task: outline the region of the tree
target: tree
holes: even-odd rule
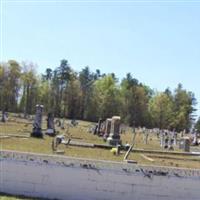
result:
[[[0,103],[1,109],[8,111],[12,111],[15,112],[17,111],[18,97],[19,99],[20,84],[21,68],[19,64],[16,61],[12,60],[11,60],[6,63],[2,63],[0,66],[0,87],[1,85],[0,92],[0,97],[1,95]]]
[[[19,97],[20,85],[21,70],[21,66],[16,62],[16,61],[12,60],[8,61],[8,62],[10,70],[9,73],[9,78],[8,80],[10,84],[9,83],[9,88],[6,89],[10,91],[9,103],[8,107],[10,108],[7,110],[11,110],[15,112],[17,111],[18,97]]]
[[[199,133],[200,131],[200,116],[195,124],[195,130],[196,128]]]
[[[45,108],[43,108],[47,111],[45,112],[53,112],[52,97],[53,93],[52,88],[53,90],[52,84],[53,74],[53,70],[51,68],[47,68],[44,75],[43,73],[42,75],[42,79],[38,82],[40,82],[39,87],[39,94],[42,104],[46,105],[45,106]]]
[[[81,113],[81,118],[86,119],[94,120],[91,116],[91,108],[89,107],[93,107],[92,104],[93,101],[92,98],[95,98],[93,94],[94,92],[94,85],[95,81],[99,79],[101,76],[100,70],[98,70],[97,68],[96,73],[92,73],[87,65],[85,68],[83,68],[79,74],[79,78],[81,90],[81,109],[80,107]],[[94,118],[96,118],[95,116]]]
[[[98,109],[98,117],[105,119],[106,118],[111,117],[114,115],[119,115],[119,109],[120,105],[119,96],[119,90],[117,86],[116,80],[114,79],[112,75],[108,75],[100,79],[95,82],[94,94],[96,97],[98,101],[97,103],[96,101],[96,106]]]
[[[42,77],[43,81],[48,81],[52,80],[53,72],[54,71],[50,68],[47,68],[45,74],[42,74]]]
[[[141,83],[140,85],[138,79],[133,78],[131,74],[129,72],[123,80],[122,79],[121,88],[121,106],[122,104],[121,113],[123,119],[124,117],[125,122],[129,124],[131,126],[142,126],[146,125],[149,126],[148,109],[148,103],[149,97],[148,87],[144,87]]]
[[[4,104],[5,100],[5,95],[6,91],[5,87],[6,77],[6,68],[5,63],[1,63],[0,66],[0,104],[1,110],[4,110],[5,108],[5,102]]]
[[[169,129],[171,125],[172,116],[173,112],[173,103],[169,97],[164,93],[158,93],[150,100],[149,105],[149,110],[151,114],[153,126],[162,129]]]
[[[36,75],[34,63],[23,63],[23,71],[21,76],[23,85],[23,92],[22,97],[20,103],[20,110],[24,112],[25,115],[33,113],[35,110],[35,105],[40,102],[37,102],[37,83],[38,79]]]
[[[196,100],[194,95],[192,92],[188,92],[185,90],[184,90],[182,85],[180,83],[176,89],[175,88],[174,100],[173,111],[174,109],[174,114],[173,119],[174,117],[173,123],[173,127],[177,129],[176,130],[180,131],[185,129],[188,130],[189,130],[194,120],[194,118],[193,113],[197,110],[194,108],[196,104]]]
[[[80,86],[80,82],[77,78],[75,73],[71,78],[71,79],[68,84],[65,91],[65,100],[64,98],[65,106],[64,108],[65,114],[68,118],[75,119],[80,119],[82,118],[81,113],[80,107],[81,101],[81,93]]]
[[[54,68],[47,68],[44,74],[38,75],[35,70],[35,65],[31,63],[25,63],[19,64],[16,60],[11,60],[5,63],[0,63],[0,109],[8,111],[15,112],[19,111],[28,114],[35,113],[35,104],[44,104],[45,112],[54,112],[55,116],[60,117],[65,117],[82,119],[92,121],[97,121],[100,117],[105,119],[114,115],[121,115],[122,121],[132,126],[140,126],[166,128],[176,129],[178,131],[185,129],[189,130],[194,122],[196,108],[195,110],[196,100],[194,94],[184,89],[181,84],[172,92],[168,87],[164,92],[156,93],[150,87],[140,82],[129,73],[122,80],[120,84],[117,77],[114,73],[109,74],[101,73],[99,69],[92,72],[88,66],[84,67],[79,73],[74,71],[67,60],[63,59],[58,67]]]
[[[64,94],[67,92],[65,90],[70,80],[73,73],[73,71],[70,66],[67,60],[66,59],[62,59],[60,63],[60,66],[56,68],[53,72],[51,84],[52,90],[51,94],[52,96],[51,103],[50,103],[54,111],[56,116],[64,117],[66,102],[64,102],[65,96],[64,98]]]

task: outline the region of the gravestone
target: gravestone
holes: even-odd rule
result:
[[[73,119],[72,121],[71,119],[71,123],[75,128],[78,124],[78,121],[75,120],[77,119]]]
[[[145,133],[144,144],[146,144],[147,146],[148,142],[148,138],[149,136],[148,129]]]
[[[36,112],[35,119],[33,125],[33,129],[31,135],[33,137],[43,138],[42,127],[41,129],[42,123],[42,119],[43,105],[36,105]]]
[[[112,119],[108,118],[107,120],[106,118],[105,131],[103,138],[104,136],[104,141],[105,139],[106,141],[109,136],[111,128],[111,123]]]
[[[97,135],[100,136],[101,134],[101,128],[103,120],[101,119],[99,119],[98,124],[97,131]]]
[[[97,134],[98,124],[95,124],[93,131],[93,134],[96,135]]]
[[[2,115],[1,122],[5,123],[6,121],[6,115],[5,111],[2,110]]]
[[[101,124],[101,132],[102,133],[99,135],[103,137],[105,133],[106,129],[106,121],[102,121],[104,122]]]
[[[63,140],[64,142],[65,136],[63,135],[58,135],[55,137],[54,138],[52,142],[52,149],[53,151],[57,151],[57,149],[58,145],[62,143]]]
[[[195,129],[193,134],[193,138],[192,145],[196,146],[197,144],[198,146],[198,139],[197,134],[197,130]]]
[[[181,138],[185,136],[186,132],[185,128],[181,133]]]
[[[61,130],[62,128],[64,131],[65,127],[65,119],[63,117],[61,124],[60,128],[61,126]]]
[[[160,129],[155,129],[155,132],[158,139],[159,139],[160,135]]]
[[[164,147],[164,143],[165,137],[164,133],[161,129],[160,134],[160,145],[162,149]]]
[[[168,131],[165,131],[164,136],[164,149],[167,149],[169,144],[169,135]]]
[[[177,143],[177,139],[178,135],[176,131],[175,132],[175,128],[172,133],[174,141],[174,144],[176,147]]]
[[[48,113],[47,124],[47,129],[46,134],[50,136],[55,136],[56,135],[55,132],[56,134],[54,123],[54,117],[53,113]]]
[[[96,135],[100,136],[101,132],[101,127],[103,120],[100,118],[98,122],[95,126],[93,134]]]
[[[56,126],[59,127],[61,126],[61,121],[58,119],[56,119],[55,122]]]
[[[144,144],[147,144],[148,142],[148,135],[149,137],[148,129],[147,131],[145,127],[144,126],[142,130],[143,136],[143,140]]]
[[[116,145],[121,144],[120,135],[120,124],[121,118],[118,116],[113,116],[111,122],[111,130],[108,138],[107,139],[108,143],[111,145]]]
[[[173,138],[169,138],[168,143],[168,149],[170,150],[174,150],[173,143],[174,145],[174,139]]]
[[[181,149],[185,151],[186,152],[190,152],[190,141],[189,137],[185,137],[181,138],[179,145],[179,149]]]

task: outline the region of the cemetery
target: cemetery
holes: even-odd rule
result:
[[[78,120],[55,118],[53,113],[43,114],[43,105],[36,105],[36,111],[34,116],[24,116],[20,114],[2,112],[0,126],[1,133],[0,137],[1,147],[0,155],[2,183],[0,189],[1,192],[15,195],[23,195],[31,197],[66,199],[66,193],[69,199],[92,199],[98,194],[104,195],[106,198],[127,199],[132,195],[134,190],[135,199],[142,199],[151,194],[149,199],[171,199],[175,197],[178,199],[188,199],[189,196],[188,191],[192,191],[193,195],[189,199],[199,199],[198,183],[200,175],[200,155],[199,136],[197,132],[191,134],[184,132],[179,133],[174,130],[170,130],[148,129],[144,127],[131,127],[121,124],[121,116],[112,116],[106,120],[100,119],[97,123]],[[168,195],[168,192],[173,189],[173,184],[176,184],[181,190]],[[155,190],[159,190],[159,184],[166,185],[166,188],[158,195]],[[146,181],[146,187],[151,188],[154,184],[155,192],[153,188],[146,194],[143,185]],[[81,192],[76,193],[72,188],[78,188],[85,196],[81,198]],[[133,189],[133,184],[137,185],[137,189]],[[18,182],[20,187],[14,187]],[[95,189],[93,186],[93,180],[95,183]]]
[[[2,149],[37,153],[54,154],[60,154],[68,156],[83,157],[104,160],[123,161],[126,153],[130,146],[132,148],[128,157],[137,163],[142,164],[151,164],[178,167],[195,168],[200,168],[198,161],[200,160],[200,147],[198,144],[200,140],[197,133],[192,134],[182,133],[177,133],[173,131],[153,129],[137,128],[133,129],[130,127],[124,125],[120,125],[120,117],[115,116],[104,121],[100,120],[97,124],[80,120],[77,125],[73,125],[73,121],[65,119],[54,119],[53,114],[49,113],[47,117],[42,115],[42,106],[36,105],[36,115],[26,119],[16,114],[10,114],[9,118],[4,122],[0,122],[1,132],[1,137],[0,135]],[[119,154],[115,155],[111,154],[111,149],[118,146],[120,150]],[[2,119],[7,118],[2,115]],[[64,123],[62,128],[61,121]],[[146,157],[143,156],[144,153]]]
[[[91,0],[87,1],[53,0],[0,0],[0,41],[1,45],[0,62],[0,200],[188,200],[200,200],[200,91],[198,86],[200,70],[199,65],[200,42],[199,38],[200,0],[190,1],[145,1],[130,0],[126,1],[111,1]]]

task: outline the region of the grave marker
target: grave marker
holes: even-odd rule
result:
[[[2,115],[1,122],[5,123],[6,121],[6,116],[5,111],[2,110]]]
[[[107,141],[108,141],[110,145],[116,145],[121,144],[120,135],[120,122],[121,118],[118,116],[113,116],[111,122],[111,129],[108,139],[107,137]]]
[[[107,120],[106,118],[105,131],[104,136],[103,136],[105,140],[108,138],[111,130],[111,123],[112,119],[108,118]]]
[[[54,123],[54,117],[53,113],[48,113],[47,124],[47,129],[46,134],[50,136],[55,136],[56,135],[55,132],[56,134]]]
[[[42,123],[42,119],[43,105],[36,105],[36,112],[35,119],[33,125],[33,129],[31,135],[33,137],[43,138],[42,128],[41,127]]]

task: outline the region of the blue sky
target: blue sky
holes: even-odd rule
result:
[[[183,84],[184,88],[194,92],[199,103],[200,101],[200,91],[199,87],[200,65],[200,2],[190,1],[162,1],[158,2],[152,1],[134,2],[128,1],[124,2],[108,1],[110,2],[84,1],[69,2],[61,1],[57,2],[21,1],[11,1],[7,0],[2,2],[2,52],[2,56],[1,60],[15,59],[18,61],[31,61],[38,64],[38,72],[42,72],[48,67],[54,68],[59,65],[60,60],[64,58],[68,59],[72,67],[78,71],[82,68],[87,65],[93,70],[98,69],[105,73],[114,72],[120,79],[129,71],[142,82],[158,90],[163,90],[168,87],[174,89],[179,82]]]

